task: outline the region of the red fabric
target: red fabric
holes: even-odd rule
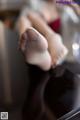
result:
[[[56,20],[51,22],[48,24],[55,32],[59,32],[60,30],[61,25],[61,21],[59,17],[57,20],[56,18]]]

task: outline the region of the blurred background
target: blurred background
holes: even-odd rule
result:
[[[69,5],[62,4],[56,3],[56,0],[0,0],[0,19],[5,25],[6,26],[11,29],[14,29],[15,24],[20,14],[24,9],[29,8],[38,11],[46,20],[49,24],[51,28],[52,26],[54,30],[55,31],[59,33],[63,36],[63,40],[64,44],[68,47],[69,51],[69,53],[67,59],[73,61],[73,56],[79,63],[80,53],[80,22],[80,11],[79,7],[80,6],[76,7]],[[53,26],[52,23],[52,22],[54,22]],[[50,15],[50,16],[48,15],[49,13]],[[52,10],[51,8],[52,6]],[[50,3],[52,4],[49,4]]]

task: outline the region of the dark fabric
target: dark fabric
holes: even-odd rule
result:
[[[55,120],[76,108],[80,106],[80,104],[74,108],[72,107],[74,106],[76,102],[75,94],[76,92],[76,97],[80,96],[79,95],[79,91],[77,91],[78,86],[77,86],[78,84],[80,88],[80,84],[79,82],[80,80],[77,75],[76,75],[68,70],[62,65],[63,66],[60,66],[55,69],[48,72],[41,72],[38,68],[32,67],[31,66],[30,73],[30,79],[31,83],[30,92],[28,96],[28,104],[24,105],[25,106],[23,111],[25,118],[25,120],[27,119],[30,120]],[[66,119],[61,119],[64,120]]]

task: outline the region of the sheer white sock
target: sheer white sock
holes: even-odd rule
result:
[[[51,67],[51,57],[48,51],[48,45],[47,41],[38,31],[31,27],[27,29],[22,39],[25,39],[23,40],[24,42],[22,46],[22,50],[24,53],[26,58],[26,62],[30,63],[31,64],[39,66],[42,70],[49,70]]]

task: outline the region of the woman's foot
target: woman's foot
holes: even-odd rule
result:
[[[29,12],[28,17],[29,19],[32,23],[35,28],[36,29],[42,34],[44,35],[48,43],[48,50],[50,54],[52,61],[52,66],[54,69],[54,67],[62,62],[66,56],[68,52],[68,50],[64,45],[62,42],[62,40],[61,36],[50,29],[50,28],[38,14],[34,12],[30,13]]]
[[[52,60],[52,66],[53,68],[58,65],[62,63],[63,62],[65,58],[68,53],[68,49],[66,48],[62,42],[62,39],[60,35],[58,34],[54,34],[56,35],[48,36],[49,38],[47,39],[50,39],[49,44],[49,50]]]
[[[37,65],[39,67],[43,70],[45,70],[45,71],[50,69],[51,67],[51,57],[48,51],[48,44],[46,39],[37,31],[33,28],[31,27],[30,29],[29,27],[23,35],[21,39],[23,39],[22,42],[23,40],[22,47],[21,48],[25,56],[26,60],[26,62],[33,65]]]

